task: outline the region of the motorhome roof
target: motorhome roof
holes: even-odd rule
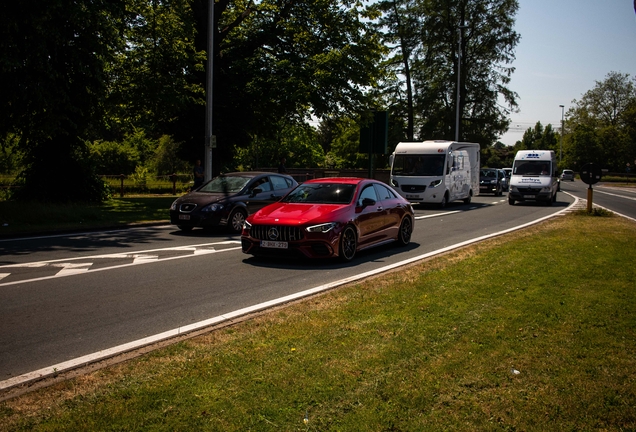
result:
[[[449,147],[455,144],[462,145],[468,144],[470,146],[478,146],[478,144],[440,140],[426,140],[428,141],[416,142],[400,142],[396,147],[395,153],[417,153],[421,154],[434,153],[445,153]]]

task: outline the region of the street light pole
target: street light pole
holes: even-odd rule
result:
[[[214,25],[214,0],[209,0],[208,21],[208,40],[207,53],[208,57],[207,61],[206,82],[206,112],[205,135],[205,153],[204,176],[205,181],[209,181],[212,177],[212,148],[216,146],[213,142],[213,81],[214,37],[215,28]]]
[[[564,105],[559,105],[562,111],[561,129],[560,146],[560,151],[559,164],[561,164],[562,160],[563,139],[564,131]]]
[[[457,88],[456,111],[455,138],[455,141],[458,142],[459,140],[460,111],[460,102],[461,94],[460,96],[461,80],[461,66],[462,44],[462,30],[468,27],[464,25],[460,25],[458,28],[458,53],[457,76]]]

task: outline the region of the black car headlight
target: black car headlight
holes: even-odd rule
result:
[[[219,203],[215,203],[211,204],[202,208],[201,211],[202,212],[212,212],[221,211],[224,207],[224,205]]]
[[[175,211],[177,210],[177,205],[178,199],[176,200],[171,204],[170,209],[170,210]]]
[[[306,228],[306,231],[314,233],[327,233],[337,225],[337,223],[333,222],[329,223],[327,223],[311,226]]]

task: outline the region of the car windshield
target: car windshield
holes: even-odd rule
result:
[[[496,178],[497,176],[496,171],[494,170],[481,170],[480,176],[483,177]]]
[[[330,204],[347,204],[351,202],[357,185],[351,184],[329,183],[310,183],[300,185],[285,197],[280,202],[295,203]]]
[[[393,175],[410,176],[440,176],[444,174],[444,169],[443,171],[445,156],[444,154],[438,155],[439,154],[429,155],[399,154],[394,157],[392,169]]]
[[[253,177],[235,176],[219,176],[203,186],[198,190],[199,192],[220,193],[236,193],[241,191],[252,178]]]
[[[546,161],[524,160],[518,160],[514,162],[513,171],[513,175],[550,175],[550,169],[549,167],[550,163]]]

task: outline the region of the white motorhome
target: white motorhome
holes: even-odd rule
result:
[[[509,204],[513,205],[518,201],[532,201],[541,202],[547,205],[550,205],[557,200],[558,183],[557,164],[555,152],[550,150],[525,150],[517,152],[514,159],[510,181],[508,199]]]
[[[441,207],[445,207],[447,203],[456,200],[462,200],[466,203],[470,203],[472,197],[479,194],[480,150],[479,144],[473,143],[433,140],[421,142],[399,142],[390,158],[391,166],[390,182],[392,186],[406,199],[414,203],[430,203],[437,204]]]

